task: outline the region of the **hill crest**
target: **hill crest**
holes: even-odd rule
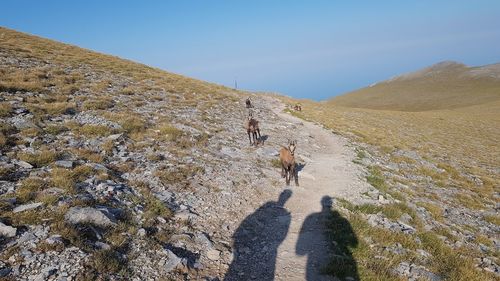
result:
[[[454,109],[490,103],[500,100],[500,63],[475,67],[470,67],[458,62],[450,61],[444,61],[414,72],[406,73],[332,99],[328,102],[339,106],[374,109],[405,111],[422,111],[448,109]]]

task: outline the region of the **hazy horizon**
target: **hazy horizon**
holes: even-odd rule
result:
[[[403,73],[416,70],[446,60],[458,61],[472,66],[499,63],[500,56],[500,2],[486,0],[472,1],[427,1],[409,4],[393,1],[372,2],[360,1],[363,5],[330,1],[317,1],[313,3],[268,1],[257,1],[249,3],[226,1],[207,2],[201,1],[184,1],[180,3],[118,1],[114,2],[80,1],[75,2],[51,1],[47,3],[26,1],[11,1],[3,4],[6,12],[0,19],[1,26],[121,57],[184,75],[233,87],[236,79],[240,89],[277,92],[294,97],[320,100],[342,94]]]

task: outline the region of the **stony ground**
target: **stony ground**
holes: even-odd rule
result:
[[[1,277],[25,280],[66,280],[99,278],[120,279],[223,279],[233,261],[240,260],[241,249],[235,249],[236,237],[246,243],[253,241],[254,236],[236,236],[243,221],[266,203],[275,202],[281,192],[288,188],[293,192],[291,198],[284,208],[291,219],[289,227],[283,229],[286,238],[269,263],[259,268],[259,254],[272,253],[277,241],[272,242],[274,222],[264,215],[268,231],[261,242],[262,252],[246,250],[245,266],[232,267],[239,275],[258,269],[265,275],[270,273],[265,268],[276,263],[276,277],[282,280],[301,280],[305,273],[307,256],[296,256],[294,248],[302,220],[321,208],[321,196],[328,196],[359,200],[361,191],[366,191],[365,200],[378,199],[377,191],[360,180],[362,171],[352,162],[354,151],[345,140],[322,128],[304,123],[282,113],[283,105],[277,100],[255,96],[253,113],[260,122],[264,143],[250,147],[243,124],[249,111],[243,105],[243,97],[229,93],[227,97],[213,102],[197,99],[195,92],[191,101],[182,94],[167,93],[160,89],[146,91],[138,95],[123,90],[135,84],[133,80],[116,74],[97,72],[85,65],[62,69],[66,76],[84,77],[80,87],[62,98],[56,87],[53,91],[4,90],[1,94],[2,103],[9,106],[2,118],[3,134],[8,138],[2,147],[2,169],[1,194],[2,206]],[[299,187],[286,187],[276,164],[278,150],[289,138],[298,140],[297,158],[300,164]],[[15,58],[6,51],[0,57],[3,67],[28,70],[61,68],[56,64],[31,58]],[[328,241],[310,236],[306,243],[318,239],[317,247]],[[100,96],[96,96],[94,85],[102,83]],[[256,276],[238,275],[239,280],[252,278]],[[324,228],[316,222],[312,227]]]
[[[50,48],[49,53],[77,57],[79,63],[66,63],[54,57],[45,59],[35,51],[23,49],[14,39],[11,47],[0,47],[0,277],[9,280],[328,280],[336,278],[320,274],[326,272],[348,281],[365,276],[361,270],[383,268],[384,276],[392,280],[447,279],[445,270],[435,270],[433,263],[445,248],[438,243],[434,250],[425,245],[435,237],[420,236],[417,231],[448,227],[436,239],[454,251],[472,245],[483,254],[473,262],[478,269],[498,275],[498,226],[478,219],[478,212],[455,205],[447,206],[444,217],[460,226],[464,221],[480,229],[481,237],[475,229],[453,228],[434,215],[429,205],[415,205],[392,191],[410,189],[413,185],[383,180],[397,174],[393,170],[411,170],[412,166],[394,163],[372,146],[342,137],[325,128],[283,113],[284,105],[277,99],[261,95],[252,95],[254,116],[259,120],[264,143],[250,147],[243,124],[249,114],[243,103],[248,94],[167,74],[111,58],[98,59],[112,64],[103,68],[95,62],[95,54],[73,53],[68,46]],[[300,186],[286,186],[280,175],[277,152],[290,139],[298,140],[297,156]],[[426,160],[411,151],[401,151],[404,157],[426,164]],[[133,75],[113,70],[128,66]],[[365,253],[364,259],[356,260],[356,249]],[[493,220],[498,219],[496,212],[486,211]],[[374,165],[384,168],[383,173],[372,169]],[[412,180],[413,173],[407,172],[407,180]]]

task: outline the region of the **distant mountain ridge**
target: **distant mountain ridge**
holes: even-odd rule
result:
[[[475,67],[470,67],[458,62],[450,61],[444,61],[414,72],[397,76],[392,78],[329,100],[328,103],[340,106],[362,108],[386,110],[413,111],[422,111],[459,108],[490,103],[500,100],[500,63]]]

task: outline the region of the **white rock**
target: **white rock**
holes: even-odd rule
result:
[[[220,251],[219,251],[215,249],[211,249],[207,252],[207,256],[209,259],[214,261],[219,260],[220,256]]]
[[[13,237],[16,235],[17,229],[11,226],[6,225],[0,222],[0,236],[8,237],[9,238]]]
[[[23,161],[21,161],[21,160],[16,163],[21,167],[26,169],[30,169],[34,167],[33,166],[27,162]]]
[[[69,222],[73,224],[90,223],[94,224],[98,226],[103,226],[105,227],[115,225],[113,217],[107,217],[112,215],[110,213],[106,214],[100,210],[94,208],[88,207],[71,207],[65,215],[65,219]]]
[[[14,211],[12,212],[16,213],[25,211],[35,209],[43,205],[43,203],[39,202],[38,203],[34,203],[26,204],[18,206],[12,210]]]
[[[138,236],[143,237],[147,236],[145,235],[147,234],[145,229],[144,228],[140,228],[137,232]]]
[[[182,259],[180,258],[176,255],[170,250],[167,249],[166,252],[167,252],[168,260],[165,264],[165,271],[168,272],[172,271],[174,269],[181,263]]]
[[[73,164],[74,165],[73,161],[61,160],[57,161],[55,163],[56,166],[66,168],[73,168]]]

